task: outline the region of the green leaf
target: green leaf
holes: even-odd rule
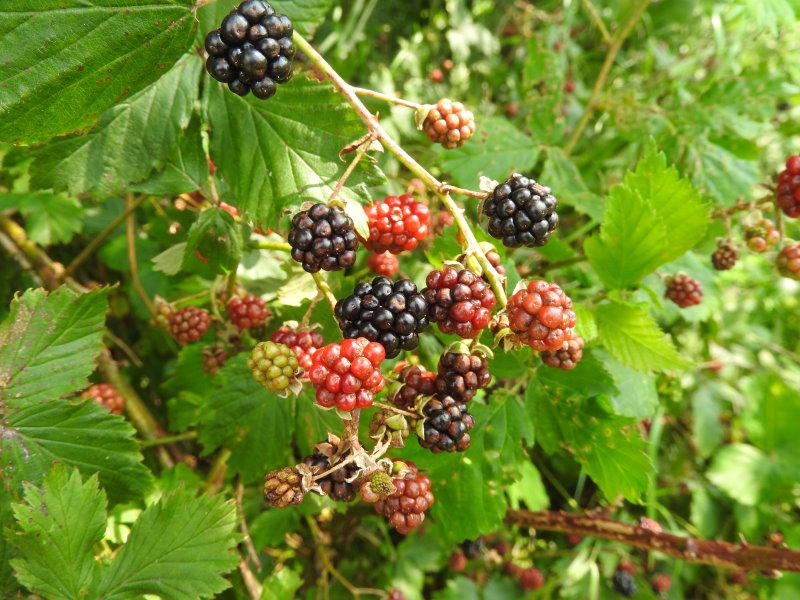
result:
[[[583,398],[587,398],[603,394],[609,394],[617,391],[613,379],[603,364],[593,356],[585,356],[572,371],[564,371],[548,367],[543,365],[537,372],[538,378],[545,385],[558,387],[569,394],[576,394]]]
[[[202,62],[198,56],[192,54],[185,57],[157,81],[128,100],[104,112],[97,126],[89,134],[64,138],[33,151],[32,183],[41,188],[64,189],[75,195],[90,192],[102,197],[124,192],[130,184],[145,179],[155,167],[162,165],[178,145],[182,132],[189,124],[193,106],[197,99]]]
[[[748,400],[742,416],[742,422],[749,438],[757,447],[767,452],[776,453],[783,457],[790,458],[800,464],[800,438],[797,434],[796,419],[800,411],[800,395],[778,374],[763,371],[745,383],[744,390],[745,396]]]
[[[146,86],[163,74],[189,47],[193,38],[194,17],[189,0],[105,0],[101,3],[88,3],[82,0],[6,0],[0,10],[0,31],[3,37],[4,56],[0,68],[0,141],[31,143],[90,125],[103,111]]]
[[[217,270],[222,269],[228,270],[236,268],[242,258],[244,243],[241,228],[232,215],[219,207],[213,207],[203,211],[192,225],[188,233],[183,258],[183,268],[187,269],[197,260],[196,252],[198,252],[207,260],[210,267]]]
[[[698,455],[703,458],[708,458],[724,439],[724,433],[720,420],[722,409],[720,396],[714,392],[718,387],[712,383],[707,383],[705,388],[698,389],[692,397],[692,431]]]
[[[463,576],[459,576],[452,579],[448,580],[447,585],[444,589],[437,592],[432,596],[432,600],[480,600],[482,597],[481,591],[475,582]]]
[[[285,14],[291,18],[296,31],[305,36],[310,35],[322,22],[333,5],[333,0],[269,0],[276,12]],[[204,4],[197,13],[200,21],[199,35],[204,36],[206,32],[218,27],[224,17],[235,5],[218,2]]]
[[[715,454],[711,465],[706,473],[708,479],[729,496],[741,504],[748,506],[755,506],[758,502],[771,477],[773,464],[759,449],[747,444],[732,444],[724,447]]]
[[[30,239],[38,244],[47,246],[53,243],[65,243],[70,241],[76,233],[80,232],[83,226],[83,211],[78,200],[58,194],[48,193],[0,193],[0,210],[10,208],[19,210],[25,219],[27,232]]]
[[[215,81],[207,85],[206,105],[211,127],[211,156],[231,189],[231,194],[240,210],[254,222],[271,226],[276,222],[284,208],[299,204],[303,199],[324,200],[330,196],[345,166],[339,159],[339,150],[364,134],[361,122],[342,98],[329,86],[296,77],[289,83],[280,87],[280,102],[265,102],[252,98],[240,98]],[[352,187],[366,177],[375,176],[376,168],[367,161],[362,161],[339,196],[345,199],[355,197]]]
[[[521,466],[513,484],[506,489],[512,508],[519,509],[523,504],[527,509],[536,511],[548,509],[550,505],[550,500],[539,472],[533,464],[529,462],[524,462]]]
[[[263,590],[261,598],[264,600],[291,600],[296,597],[296,592],[303,584],[303,578],[293,569],[287,567],[283,567],[268,577],[263,583]]]
[[[238,554],[235,550],[236,540],[236,512],[233,501],[225,501],[223,497],[203,495],[198,497],[187,491],[180,491],[161,500],[145,510],[136,522],[126,543],[114,559],[95,592],[96,597],[112,600],[134,599],[146,594],[156,595],[173,600],[191,600],[214,597],[230,585],[222,576],[234,568],[238,562]]]
[[[161,272],[170,275],[175,275],[180,272],[186,252],[187,242],[181,242],[170,247],[166,250],[152,258],[153,270]]]
[[[625,365],[640,371],[687,368],[688,364],[678,353],[673,344],[643,307],[627,303],[613,301],[601,305],[596,309],[596,314],[601,341],[611,355]]]
[[[688,153],[685,162],[696,167],[692,178],[695,185],[723,205],[732,206],[742,194],[744,190],[749,190],[760,182],[762,175],[757,162],[737,157],[735,154],[701,136],[692,141],[687,150]]]
[[[607,372],[611,374],[616,389],[609,395],[608,399],[615,413],[621,416],[643,418],[652,416],[659,404],[659,397],[656,388],[655,377],[650,373],[644,373],[624,365],[603,351],[600,358]]]
[[[20,408],[62,397],[85,387],[86,379],[94,369],[94,361],[102,348],[102,339],[107,303],[106,297],[110,288],[98,289],[85,294],[79,294],[64,286],[49,294],[41,290],[28,290],[23,296],[12,301],[10,313],[0,328],[0,404]]]
[[[20,531],[12,536],[13,544],[19,549],[21,557],[11,562],[20,583],[46,598],[70,600],[90,598],[90,589],[99,571],[99,564],[93,557],[93,546],[103,538],[106,525],[105,511],[106,499],[95,476],[83,483],[77,469],[69,471],[64,466],[56,465],[45,478],[43,489],[31,484],[25,485],[25,503],[14,505],[14,515]]]
[[[341,420],[334,410],[322,410],[316,405],[314,391],[305,385],[304,389],[295,401],[295,417],[296,443],[303,456],[311,455],[314,445],[327,439],[328,432],[337,431],[341,426]]]

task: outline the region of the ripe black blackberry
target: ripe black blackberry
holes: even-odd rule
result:
[[[490,235],[501,240],[505,246],[512,248],[522,246],[534,247],[546,244],[559,221],[556,211],[557,201],[549,188],[541,185],[534,180],[519,174],[514,174],[504,183],[497,186],[483,204],[482,211],[489,219],[487,229]]]
[[[621,570],[617,570],[612,577],[612,581],[615,591],[621,595],[627,597],[632,597],[639,591],[631,573]]]
[[[435,396],[425,404],[422,413],[425,420],[423,424],[424,437],[419,440],[420,445],[436,453],[443,452],[464,451],[469,447],[471,440],[469,432],[474,425],[474,417],[467,412],[466,403],[457,401],[452,396]]]
[[[467,558],[472,560],[479,557],[485,549],[485,541],[483,537],[479,537],[474,540],[466,540],[462,542],[460,546],[462,551]]]
[[[436,382],[436,391],[441,395],[448,395],[459,401],[464,402],[471,400],[478,389],[484,388],[492,381],[486,358],[482,355],[456,351],[447,351],[440,357]]]
[[[380,343],[386,351],[386,358],[392,358],[398,355],[401,349],[412,350],[419,345],[419,333],[424,330],[428,323],[428,304],[413,282],[408,279],[400,279],[394,283],[388,278],[379,276],[374,278],[371,283],[363,282],[356,285],[353,294],[337,302],[334,312],[345,339],[363,337],[371,341]]]
[[[206,69],[211,76],[221,82],[228,84],[229,89],[238,95],[245,96],[252,91],[255,96],[261,99],[268,99],[276,93],[276,85],[288,82],[292,75],[292,60],[296,52],[292,40],[293,24],[286,15],[277,14],[270,4],[261,0],[246,0],[224,18],[220,28],[208,33],[205,40],[205,48],[208,54]]]
[[[291,257],[302,264],[304,270],[313,274],[321,270],[330,271],[352,267],[355,262],[358,240],[352,219],[338,208],[319,203],[294,215],[288,240],[292,248]]]

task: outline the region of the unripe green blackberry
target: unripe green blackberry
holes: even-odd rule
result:
[[[298,379],[301,373],[297,357],[293,350],[287,346],[270,341],[258,343],[252,350],[247,363],[253,374],[253,377],[267,389],[282,396],[288,395],[299,383]]]

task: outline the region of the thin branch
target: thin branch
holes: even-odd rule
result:
[[[740,202],[728,208],[717,209],[710,214],[714,218],[724,219],[726,217],[732,216],[738,212],[758,210],[771,210],[773,207],[774,201],[771,196],[754,201]]]
[[[224,448],[218,452],[218,454],[210,470],[206,480],[206,489],[208,493],[212,494],[216,492],[222,484],[227,470],[227,463],[232,453],[230,449]]]
[[[356,94],[373,98],[397,105],[409,108],[416,110],[422,108],[422,104],[400,98],[392,95],[386,94],[373,90],[356,87],[351,88]]]
[[[250,559],[258,571],[262,570],[263,566],[251,538],[247,524],[243,507],[244,484],[239,483],[236,488],[235,502],[239,513],[239,517],[240,530],[242,534],[244,543]]]
[[[347,181],[363,157],[369,149],[375,137],[369,133],[359,146],[355,156],[337,182],[328,200],[329,204],[337,198]]]
[[[329,304],[332,310],[334,310],[337,302],[337,300],[322,274],[318,272],[311,274],[321,295],[325,297]]]
[[[441,192],[445,194],[449,193],[453,193],[470,197],[482,200],[488,197],[489,193],[480,191],[476,191],[458,187],[447,183],[443,183],[440,189]]]
[[[661,532],[656,532],[636,525],[624,523],[599,515],[562,512],[535,512],[523,510],[511,510],[506,513],[506,523],[550,531],[558,531],[574,533],[617,541],[639,548],[661,552],[688,562],[746,571],[778,570],[783,571],[800,571],[800,553],[789,549],[749,545],[745,543],[734,543],[703,540]]]
[[[288,252],[291,252],[292,248],[290,244],[285,242],[267,241],[260,241],[257,245],[258,249],[273,250]]]
[[[605,60],[602,66],[583,114],[576,126],[563,151],[568,155],[573,151],[595,111],[603,89],[620,50],[649,5],[652,0],[640,0],[639,4],[634,10],[629,19],[615,35],[608,49]]]
[[[591,19],[600,32],[605,44],[612,44],[612,38],[601,17],[598,10],[590,0],[581,0],[584,7],[589,14]]]
[[[410,417],[418,419],[419,415],[398,408],[392,405],[377,401],[373,401],[372,406],[373,406],[387,410]]]
[[[57,287],[62,277],[64,268],[62,264],[54,261],[32,241],[28,238],[25,229],[9,217],[0,215],[0,229],[17,247],[19,251],[15,255],[25,258],[28,264],[37,272],[45,287],[51,290]],[[75,288],[75,282],[68,282],[71,287]]]
[[[261,584],[252,572],[246,562],[244,558],[242,558],[239,563],[239,569],[244,583],[249,595],[252,600],[259,600],[262,596],[263,589]]]
[[[158,312],[154,304],[143,287],[139,278],[138,265],[136,256],[135,239],[135,223],[132,209],[126,217],[126,229],[128,257],[132,283],[135,290],[143,302],[153,318],[157,317]],[[128,195],[126,202],[129,208],[133,203],[132,196]]]
[[[157,438],[145,440],[141,441],[141,447],[146,448],[178,442],[196,439],[198,435],[196,431],[189,431],[169,436],[164,436]]]
[[[135,367],[142,367],[144,364],[138,356],[128,344],[108,329],[105,332],[105,336],[116,346],[120,349]]]

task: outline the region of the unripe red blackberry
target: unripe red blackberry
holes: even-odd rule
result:
[[[419,345],[419,334],[428,327],[428,304],[422,294],[418,293],[416,285],[410,279],[400,279],[394,282],[387,278],[378,276],[370,282],[361,282],[355,286],[353,294],[336,302],[334,313],[344,338],[365,338],[372,342],[378,342],[385,348],[386,358],[392,358],[398,355],[401,350],[413,350]]]
[[[664,296],[682,308],[687,308],[698,304],[702,301],[703,295],[702,285],[699,281],[683,273],[679,273],[667,280],[667,286]]]
[[[501,240],[506,247],[514,248],[521,246],[535,247],[545,245],[560,222],[556,211],[557,201],[550,189],[525,176],[515,173],[504,183],[496,187],[482,205],[482,211],[488,218],[487,230],[490,235]]]
[[[754,224],[747,226],[744,233],[747,245],[750,250],[757,253],[762,253],[775,245],[780,239],[780,233],[776,230],[773,222],[768,219],[761,219]]]
[[[467,558],[462,550],[457,550],[451,554],[448,563],[449,566],[452,571],[458,573],[463,572],[467,565]]]
[[[407,534],[422,523],[425,517],[425,513],[435,501],[430,488],[430,480],[426,476],[419,472],[413,463],[406,463],[403,474],[393,477],[395,492],[385,499],[379,500],[374,504],[375,510],[386,518],[395,530],[402,534]]]
[[[440,270],[435,270],[428,274],[426,281],[427,286],[422,292],[429,306],[428,313],[429,319],[437,324],[442,333],[454,333],[465,339],[473,339],[483,329],[488,326],[492,308],[497,304],[494,294],[484,281],[467,269],[446,266]]]
[[[473,113],[465,108],[461,102],[453,102],[446,98],[440,100],[429,110],[422,127],[430,141],[441,144],[445,149],[453,149],[461,146],[475,134],[476,127]]]
[[[399,589],[394,588],[389,591],[388,600],[407,600],[405,594]]]
[[[735,265],[739,258],[739,253],[735,245],[729,242],[720,241],[717,248],[712,255],[711,258],[714,269],[722,271],[732,269]]]
[[[269,390],[280,395],[286,395],[291,391],[298,391],[298,381],[301,371],[297,357],[293,350],[284,344],[279,344],[272,341],[266,341],[255,345],[248,358],[247,363],[253,374],[253,378]]]
[[[379,367],[385,356],[385,351],[381,343],[369,342],[366,338],[344,339],[341,343],[329,344],[317,350],[312,357],[312,366],[309,371],[309,378],[316,389],[316,402],[324,408],[336,408],[345,411],[369,407],[373,401],[374,395],[384,387],[385,381]]]
[[[556,350],[547,350],[542,353],[542,360],[545,365],[562,370],[570,370],[574,369],[583,356],[584,342],[583,337],[577,336],[566,341],[562,347]]]
[[[271,471],[266,475],[264,489],[265,498],[269,504],[278,508],[283,508],[292,505],[296,505],[301,503],[305,495],[301,485],[302,478],[296,467],[284,467],[284,468]]]
[[[168,319],[168,325],[171,333],[176,340],[182,344],[186,344],[197,341],[205,334],[209,327],[211,322],[210,314],[206,310],[193,306],[189,306],[170,313]]]
[[[779,273],[785,277],[797,280],[800,280],[800,244],[793,245],[784,247],[777,256],[776,263]]]
[[[389,278],[396,274],[399,268],[399,261],[396,256],[387,251],[379,254],[378,253],[374,253],[369,256],[367,263],[370,270],[374,273],[381,276]]]
[[[427,371],[419,365],[405,366],[400,373],[398,379],[401,385],[389,398],[390,402],[399,408],[405,410],[409,410],[413,409],[417,399],[422,396],[432,396],[436,391],[436,383],[437,375],[431,372]]]
[[[794,155],[787,158],[785,170],[780,173],[778,177],[777,194],[778,204],[785,214],[791,218],[795,218],[800,217],[800,155]]]
[[[565,342],[573,337],[576,318],[572,301],[557,284],[535,279],[509,297],[507,310],[510,328],[521,342],[528,344],[535,350],[542,352],[548,350],[559,350]]]
[[[124,397],[111,385],[107,383],[100,383],[91,386],[81,394],[81,399],[91,399],[105,407],[111,412],[115,414],[120,414],[123,412],[126,402]]]
[[[321,270],[330,271],[352,267],[355,262],[358,241],[353,222],[340,208],[319,203],[294,215],[288,241],[292,248],[291,257],[302,264],[304,270],[313,274]]]
[[[219,369],[222,368],[229,357],[229,352],[223,344],[214,344],[203,348],[203,370],[212,375],[216,374]]]
[[[670,590],[671,586],[671,578],[668,574],[664,573],[659,573],[654,576],[651,581],[651,585],[653,590],[656,594],[664,594]]]
[[[377,254],[387,251],[393,254],[399,254],[404,251],[411,251],[428,235],[430,219],[430,211],[426,205],[416,200],[411,195],[405,194],[398,197],[394,196],[387,196],[383,201],[374,203],[365,209],[368,220],[370,235],[369,239],[364,241],[365,246]]]
[[[228,319],[240,330],[254,328],[264,324],[271,314],[267,309],[264,301],[261,297],[250,294],[247,294],[241,297],[235,296],[228,301],[227,306]]]
[[[274,332],[271,337],[271,341],[288,346],[293,350],[297,357],[300,366],[305,372],[303,377],[308,377],[308,371],[312,365],[312,356],[316,350],[324,345],[324,339],[320,332],[293,326],[285,325]]]
[[[473,354],[456,350],[443,353],[439,360],[436,381],[436,389],[439,394],[451,396],[460,402],[467,402],[473,398],[477,390],[488,386],[491,381],[491,375],[488,368],[488,364],[485,356],[478,354]]]
[[[539,570],[534,567],[522,569],[517,573],[517,580],[520,586],[524,590],[536,590],[542,588],[545,581],[544,576]]]
[[[347,502],[355,498],[357,491],[357,484],[353,481],[348,482],[358,471],[358,467],[353,461],[315,481],[320,487],[323,493],[334,500]],[[344,453],[345,442],[334,436],[330,436],[328,441],[316,445],[312,455],[304,459],[304,463],[309,467],[313,476],[315,477],[331,469],[335,464],[339,464]],[[331,461],[335,458],[335,463]]]
[[[474,418],[467,411],[466,403],[457,401],[453,397],[437,395],[427,401],[421,412],[424,418],[423,425],[424,436],[418,440],[421,446],[430,450],[435,453],[444,452],[463,451],[467,449],[471,442],[469,432],[474,425]]]

